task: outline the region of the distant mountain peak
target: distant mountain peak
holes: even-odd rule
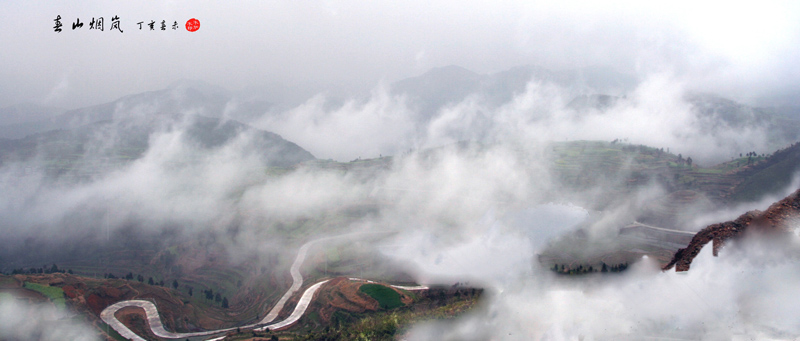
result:
[[[230,92],[226,89],[222,87],[215,85],[211,84],[201,80],[185,79],[181,79],[170,84],[166,89],[173,90],[180,90],[193,89],[205,94],[212,94],[228,96]]]
[[[463,67],[456,65],[447,65],[449,66],[436,67],[429,70],[421,76],[431,76],[435,75],[439,76],[446,75],[460,75],[479,76],[479,74]]]

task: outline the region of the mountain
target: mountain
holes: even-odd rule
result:
[[[301,162],[315,159],[309,152],[273,133],[257,129],[231,118],[239,114],[253,113],[269,105],[261,102],[244,102],[236,108],[231,108],[231,98],[224,89],[198,82],[182,81],[172,85],[167,89],[136,94],[124,97],[112,102],[65,112],[46,121],[46,128],[59,128],[32,134],[22,138],[0,139],[0,164],[16,161],[30,161],[39,156],[37,164],[45,168],[48,174],[55,175],[77,171],[81,173],[90,173],[140,158],[151,145],[151,139],[159,133],[182,132],[183,142],[202,151],[211,151],[222,147],[239,137],[243,138],[237,150],[242,153],[249,153],[261,158],[266,166],[288,167]]]
[[[754,202],[767,196],[783,192],[800,173],[800,142],[768,155],[747,156],[707,168],[678,162],[677,156],[654,148],[596,141],[570,141],[551,144],[552,183],[563,186],[552,197],[562,193],[576,193],[561,200],[589,209],[614,213],[585,221],[576,232],[555,241],[540,253],[539,262],[550,268],[563,265],[569,270],[581,265],[583,269],[598,268],[604,262],[609,265],[631,263],[646,255],[660,263],[666,270],[677,265],[678,271],[688,270],[690,262],[708,242],[714,241],[715,255],[726,240],[743,236],[746,231],[785,232],[800,222],[800,191],[777,203],[764,212],[749,212],[732,221],[708,226],[699,233],[693,233],[703,226],[693,225],[697,216],[740,202]],[[665,193],[632,203],[626,201],[641,194],[640,189],[651,188],[656,183]],[[589,231],[596,228],[606,231],[620,230],[619,235],[603,235],[591,239]],[[630,208],[627,213],[614,210],[620,207]],[[591,190],[603,193],[601,198],[592,195]]]
[[[567,104],[567,108],[577,111],[583,111],[591,109],[604,110],[608,109],[616,105],[620,98],[621,97],[599,94],[593,94],[589,95],[580,95],[576,97]]]
[[[209,117],[231,119],[247,122],[252,122],[272,108],[272,103],[250,96],[246,98],[236,97],[223,88],[200,81],[181,80],[171,84],[165,89],[129,95],[110,102],[66,111],[32,105],[11,107],[0,110],[0,138],[17,139],[33,134],[59,129],[72,129],[102,121],[112,121],[118,118],[131,119],[138,116],[143,119],[152,119],[156,117],[169,117],[176,118],[189,114]],[[18,119],[23,116],[25,120]]]
[[[701,93],[691,93],[686,95],[686,100],[692,105],[698,119],[700,129],[710,135],[720,134],[732,130],[738,131],[764,129],[770,132],[768,143],[774,146],[784,145],[795,142],[800,135],[800,116],[791,113],[787,108],[753,107],[736,102],[713,94]]]
[[[458,66],[448,66],[432,69],[420,76],[402,80],[390,85],[393,93],[407,95],[418,111],[430,115],[440,108],[448,104],[457,103],[479,90],[482,81],[487,77]]]
[[[174,83],[165,89],[129,95],[108,103],[68,111],[53,119],[54,126],[60,129],[71,129],[97,122],[119,119],[133,119],[137,117],[144,119],[153,119],[159,117],[171,117],[175,118],[187,114],[191,114],[210,117],[220,117],[230,97],[226,90],[202,82],[182,80]]]
[[[49,132],[33,134],[21,139],[0,139],[0,164],[12,161],[27,161],[39,156],[46,170],[51,175],[62,174],[70,170],[76,170],[92,172],[140,158],[150,146],[153,134],[183,129],[183,142],[196,147],[201,151],[211,151],[222,147],[244,133],[246,141],[240,151],[244,153],[254,153],[261,158],[266,166],[281,167],[289,167],[302,162],[316,159],[309,152],[276,134],[270,132],[259,130],[237,121],[199,116],[192,116],[187,119],[188,123],[164,122],[145,124],[122,121],[103,121],[71,129],[54,130]]]
[[[575,96],[600,93],[618,96],[632,90],[638,82],[634,77],[620,73],[608,68],[595,67],[554,71],[531,65],[520,66],[492,74],[479,74],[459,66],[452,65],[432,69],[422,75],[398,81],[391,85],[391,89],[394,94],[408,96],[411,105],[420,112],[425,121],[443,107],[460,102],[472,95],[478,96],[493,106],[498,106],[508,102],[516,95],[524,92],[530,82],[557,85],[571,90]]]
[[[14,139],[21,138],[33,133],[49,130],[52,128],[51,120],[55,117],[63,113],[62,109],[32,104],[20,104],[3,108],[0,108],[0,138]]]
[[[800,143],[794,143],[789,147],[778,150],[762,161],[744,169],[739,174],[744,180],[736,185],[730,196],[732,201],[755,201],[770,193],[773,193],[787,187],[796,176],[800,175]]]
[[[467,138],[483,139],[482,131],[493,125],[492,115],[495,109],[511,102],[517,96],[524,93],[529,85],[556,86],[566,101],[564,109],[578,120],[584,117],[606,114],[614,110],[637,105],[635,98],[627,96],[638,86],[637,78],[606,68],[587,68],[555,71],[535,66],[525,65],[490,74],[480,74],[458,66],[449,66],[432,69],[421,75],[396,82],[389,87],[395,96],[404,96],[409,107],[416,114],[413,118],[418,131],[425,131],[428,123],[443,115],[445,108],[473,99],[477,102],[476,123],[467,123],[459,130],[474,133]],[[688,105],[692,113],[687,130],[680,132],[688,138],[709,137],[719,146],[723,146],[730,155],[749,150],[757,150],[761,153],[780,148],[797,141],[800,136],[800,110],[792,106],[772,107],[761,107],[751,106],[712,94],[691,92],[682,98]],[[557,109],[548,112],[538,113],[536,117],[530,117],[533,121],[542,120],[558,113]],[[722,155],[702,155],[718,163],[724,159]],[[454,140],[466,137],[453,136]]]
[[[674,266],[677,271],[688,271],[692,261],[706,244],[712,243],[714,257],[718,255],[720,249],[729,241],[745,237],[747,233],[751,234],[756,232],[767,233],[790,233],[800,216],[800,189],[779,202],[773,204],[764,212],[756,210],[745,213],[733,221],[709,225],[694,236],[688,246],[677,251],[672,260],[662,270],[669,270]]]

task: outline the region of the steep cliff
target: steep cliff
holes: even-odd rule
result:
[[[773,204],[765,211],[751,211],[744,214],[732,221],[710,225],[697,233],[686,248],[681,249],[676,252],[672,260],[662,270],[670,270],[674,265],[677,271],[688,271],[693,260],[707,243],[712,242],[713,253],[716,257],[719,251],[725,244],[729,240],[742,237],[751,232],[780,233],[789,232],[792,224],[796,224],[800,215],[800,189],[782,200]]]

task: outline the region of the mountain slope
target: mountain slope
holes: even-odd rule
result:
[[[735,187],[730,197],[731,201],[752,201],[760,199],[766,194],[773,193],[788,186],[800,170],[800,143],[795,143],[791,146],[777,151],[764,160],[740,172],[746,179]]]
[[[777,232],[789,232],[792,223],[796,224],[800,214],[800,189],[784,199],[772,205],[764,212],[756,210],[745,213],[733,221],[709,225],[695,235],[687,247],[677,251],[672,260],[662,270],[669,270],[674,266],[677,271],[688,271],[692,261],[706,244],[712,241],[713,253],[716,257],[719,251],[727,241],[742,238],[747,232],[760,232],[764,233]]]
[[[800,134],[800,119],[792,115],[787,115],[778,108],[767,108],[753,107],[711,94],[701,93],[691,93],[686,96],[686,100],[692,105],[697,118],[700,129],[707,134],[721,134],[731,130],[742,131],[761,129],[769,132],[767,137],[769,145],[780,146],[795,142]]]
[[[12,140],[8,139],[0,140],[0,164],[16,161],[36,161],[50,175],[64,174],[69,171],[92,172],[124,163],[140,158],[153,144],[152,138],[161,134],[180,132],[182,141],[198,151],[213,151],[232,143],[238,138],[242,139],[237,147],[241,153],[253,153],[263,161],[266,166],[289,167],[298,163],[316,159],[309,152],[276,134],[256,129],[237,121],[197,116],[188,116],[179,121],[172,118],[151,118],[147,120],[132,119],[110,120],[93,123],[75,128],[57,130],[31,135],[21,139]]]
[[[0,138],[13,139],[21,138],[33,133],[49,130],[51,126],[50,120],[64,112],[60,109],[32,104],[20,104],[4,108],[0,108]]]
[[[494,107],[508,102],[516,95],[523,93],[530,82],[553,84],[569,89],[577,95],[597,93],[607,93],[619,95],[631,90],[635,87],[636,81],[633,77],[605,68],[588,68],[554,71],[531,65],[520,66],[492,74],[479,74],[458,66],[451,65],[432,69],[422,75],[405,79],[391,84],[392,93],[408,96],[410,102],[426,121],[441,108],[451,104],[459,103],[471,95],[478,96]]]
[[[11,107],[0,109],[0,138],[17,139],[33,134],[59,129],[72,129],[98,122],[133,118],[138,116],[143,119],[157,117],[178,118],[187,115],[195,115],[219,118],[225,117],[247,122],[257,119],[271,108],[272,104],[256,98],[242,98],[234,97],[225,89],[199,81],[182,80],[173,83],[164,89],[128,95],[110,102],[66,111],[32,105]]]

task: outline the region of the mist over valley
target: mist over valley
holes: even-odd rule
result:
[[[0,339],[149,340],[349,340],[353,339],[488,340],[793,339],[800,334],[797,285],[800,238],[800,107],[797,84],[797,6],[777,1],[752,10],[727,4],[719,15],[703,5],[695,10],[713,17],[706,26],[697,17],[671,9],[612,1],[598,5],[409,3],[400,7],[340,2],[242,4],[227,12],[178,2],[148,9],[95,1],[93,7],[121,14],[129,26],[116,36],[67,27],[57,34],[48,26],[57,14],[67,22],[90,14],[63,4],[3,4],[9,23],[44,15],[45,27],[30,33],[29,60],[18,52],[0,54],[5,82],[0,93]],[[198,31],[148,32],[131,23],[138,16],[196,17],[203,23]],[[0,32],[0,41],[21,51],[21,38]],[[98,53],[82,60],[68,54],[82,48]],[[58,67],[47,63],[58,48],[65,50]],[[119,54],[100,51],[101,44],[117,46]],[[142,55],[161,50],[161,60]]]

